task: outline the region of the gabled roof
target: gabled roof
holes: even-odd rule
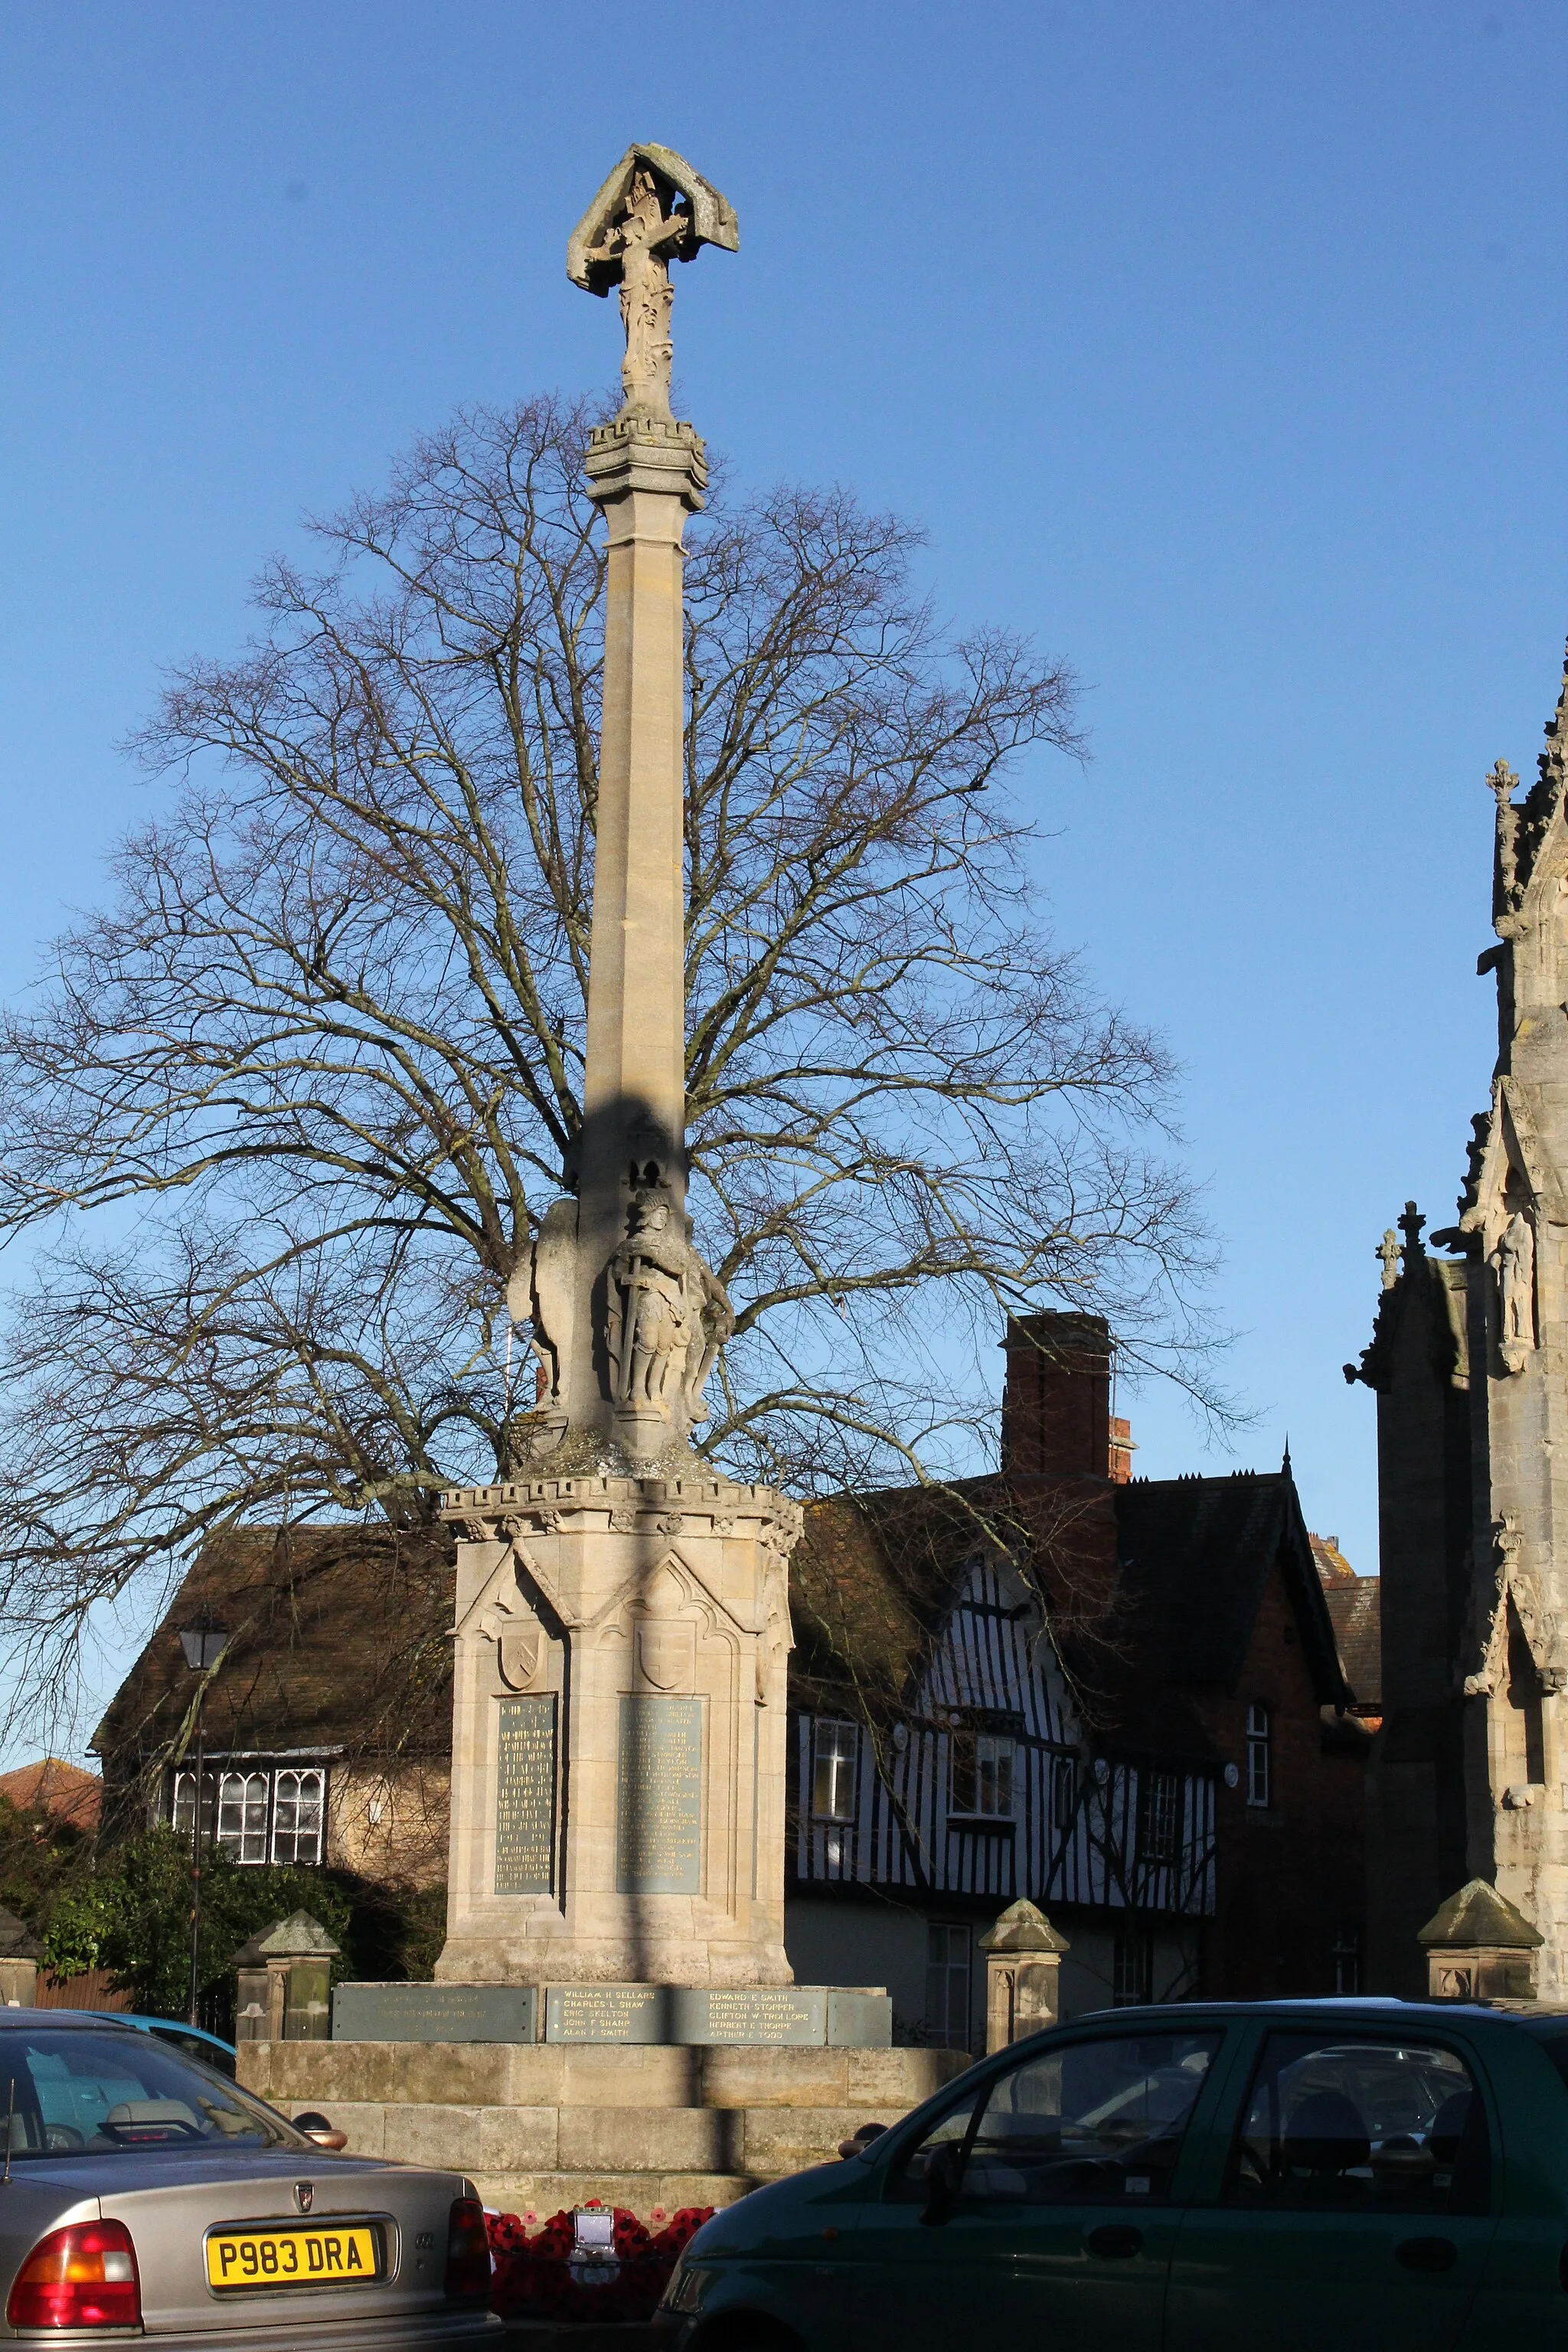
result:
[[[178,1632],[204,1619],[228,1630],[231,1638],[207,1689],[203,1723],[208,1750],[270,1752],[334,1748],[388,1757],[446,1754],[450,1745],[453,1570],[451,1543],[445,1532],[343,1525],[232,1531],[203,1546],[158,1629],[114,1696],[94,1736],[93,1748],[124,1778],[183,1745],[199,1678],[186,1667]]]
[[[1342,1706],[1349,1700],[1325,1601],[1292,1477],[1282,1472],[1140,1481],[1115,1490],[1121,1585],[1131,1610],[1127,1637],[1134,1649],[1157,1661],[1163,1676],[1173,1686],[1237,1688],[1269,1576],[1278,1566],[1283,1573],[1319,1704]]]
[[[965,1570],[989,1541],[1030,1556],[1044,1592],[1052,1640],[1068,1668],[1089,1734],[1102,1748],[1212,1759],[1218,1754],[1199,1702],[1204,1694],[1237,1685],[1270,1575],[1283,1573],[1319,1705],[1343,1708],[1351,1697],[1292,1476],[1282,1473],[1111,1484],[1108,1481],[991,1478],[836,1500],[809,1507],[791,1580],[797,1646],[791,1666],[792,1702],[811,1712],[839,1706],[886,1717],[904,1707],[956,1601]]]
[[[1087,1672],[1114,1635],[1114,1532],[1109,1481],[994,1476],[833,1498],[809,1506],[789,1574],[795,1646],[790,1667],[791,1703],[809,1711],[847,1706],[875,1720],[890,1718],[910,1705],[972,1563],[991,1552],[1026,1559],[1046,1605],[1057,1645]]]

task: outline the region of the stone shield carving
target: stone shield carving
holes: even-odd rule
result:
[[[504,1628],[500,1633],[498,1644],[500,1670],[503,1679],[514,1690],[524,1690],[531,1685],[539,1672],[544,1651],[543,1630],[535,1623]]]
[[[695,1679],[695,1626],[690,1621],[639,1618],[636,1632],[636,1654],[639,1674],[654,1689],[668,1694],[689,1694]]]

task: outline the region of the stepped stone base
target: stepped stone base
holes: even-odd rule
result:
[[[762,2183],[835,2158],[838,2143],[869,2121],[891,2125],[971,2063],[964,2053],[939,2050],[275,2042],[240,2044],[239,2081],[289,2114],[315,2107],[347,2135],[351,2152],[458,2168],[470,2175],[488,2205],[543,2215],[596,2197],[649,2219],[655,2207],[730,2203]]]

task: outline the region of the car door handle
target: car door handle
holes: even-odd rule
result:
[[[1458,2261],[1458,2249],[1453,2241],[1440,2237],[1415,2237],[1402,2242],[1395,2247],[1395,2258],[1405,2269],[1423,2273],[1443,2273],[1452,2269]]]
[[[1142,2233],[1132,2226],[1122,2224],[1103,2224],[1091,2230],[1086,2234],[1085,2243],[1087,2251],[1095,2255],[1110,2259],[1127,2259],[1136,2255],[1142,2247]]]

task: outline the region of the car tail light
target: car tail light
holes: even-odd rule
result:
[[[460,2300],[488,2300],[490,2290],[491,2267],[488,2231],[482,2204],[474,2197],[456,2200],[450,2209],[445,2292],[449,2298]]]
[[[14,2328],[130,2327],[141,2325],[140,2288],[133,2242],[124,2224],[115,2221],[98,2221],[58,2230],[43,2238],[26,2260],[15,2281],[6,2307],[6,2318]]]

